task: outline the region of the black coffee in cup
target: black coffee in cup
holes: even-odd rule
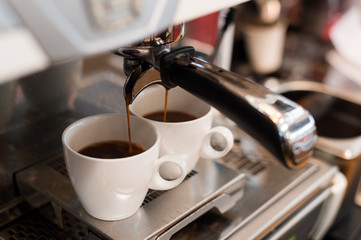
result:
[[[197,118],[197,117],[191,114],[185,112],[179,111],[172,111],[168,110],[166,113],[166,120],[165,122],[183,122],[193,120]],[[164,111],[157,111],[144,115],[143,117],[148,119],[157,121],[164,122],[164,115]]]
[[[110,141],[105,141],[89,145],[78,151],[81,154],[89,157],[109,159],[122,158],[131,156],[136,155],[145,151],[145,150],[140,144],[132,142],[132,151],[129,151],[129,142],[127,141],[112,140]]]

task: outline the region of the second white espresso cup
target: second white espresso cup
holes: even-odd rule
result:
[[[214,109],[208,104],[179,87],[169,89],[168,96],[167,111],[178,111],[187,113],[196,117],[196,119],[182,122],[164,122],[146,119],[146,120],[154,125],[160,131],[161,137],[160,156],[171,153],[182,154],[187,162],[187,171],[189,173],[193,169],[200,158],[209,159],[217,159],[223,157],[229,152],[233,145],[234,141],[232,132],[227,128],[222,126],[212,127]],[[158,111],[164,111],[165,97],[165,88],[159,85],[155,85],[149,87],[141,92],[136,98],[130,106],[131,113],[139,117],[143,117],[150,113]],[[216,149],[211,142],[213,136],[217,135],[218,139],[223,139],[223,149]],[[171,170],[175,168],[167,167],[164,175],[170,178],[173,178],[178,175]]]
[[[128,141],[128,128],[126,116],[118,114],[104,114],[84,118],[75,122],[65,129],[62,138],[66,165],[69,177],[76,193],[82,205],[87,212],[94,217],[103,220],[118,220],[126,218],[134,214],[140,207],[144,199],[149,188],[157,190],[165,190],[173,188],[180,184],[184,179],[187,173],[186,163],[182,156],[174,154],[169,154],[159,158],[160,138],[159,131],[149,122],[135,116],[130,116],[130,121],[132,142],[139,144],[146,150],[139,154],[127,157],[110,159],[89,157],[79,153],[81,149],[95,143],[113,140]],[[161,177],[159,172],[162,164],[170,164],[177,167],[180,173],[176,178],[170,181]]]

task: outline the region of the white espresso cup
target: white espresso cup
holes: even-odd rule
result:
[[[134,116],[130,116],[131,135],[132,143],[138,143],[146,150],[142,153],[128,157],[111,159],[88,157],[77,152],[91,144],[112,140],[128,141],[128,126],[126,116],[118,114],[104,114],[84,118],[77,121],[66,128],[62,136],[63,146],[67,170],[72,184],[79,199],[85,210],[92,216],[99,219],[112,221],[126,218],[134,214],[140,207],[144,199],[149,188],[157,190],[165,190],[173,188],[180,184],[184,179],[187,173],[186,163],[182,155],[171,154],[165,155],[159,158],[160,138],[160,133],[153,125],[143,119]],[[161,177],[159,173],[160,167],[164,164],[171,164],[178,167],[180,173],[174,180],[167,180]]]
[[[229,152],[233,145],[234,141],[232,132],[227,128],[222,126],[212,127],[214,109],[208,104],[179,87],[169,89],[168,94],[167,111],[178,111],[187,113],[196,117],[196,119],[182,122],[164,122],[152,120],[144,118],[155,126],[160,131],[161,137],[160,156],[171,153],[182,154],[187,162],[187,172],[189,173],[195,166],[200,158],[209,159],[217,159],[223,157]],[[130,106],[131,113],[139,117],[142,117],[150,113],[160,111],[164,111],[165,101],[165,88],[159,85],[155,85],[147,88],[138,95]],[[165,177],[171,179],[179,175],[178,169],[168,164],[167,167],[162,168],[161,174]],[[217,149],[210,143],[214,135],[218,139],[222,139],[223,149]]]

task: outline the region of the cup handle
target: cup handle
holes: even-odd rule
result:
[[[187,174],[186,155],[174,154],[168,154],[163,156],[157,160],[154,167],[154,171],[151,183],[150,184],[150,188],[156,190],[167,190],[175,187],[179,185],[185,178]],[[160,172],[161,168],[162,165],[168,163],[173,164],[172,169],[177,168],[177,173],[175,178],[170,180],[168,180],[163,177],[162,176]]]
[[[234,142],[234,138],[232,132],[227,128],[222,126],[218,126],[213,128],[204,136],[200,152],[200,156],[203,158],[208,159],[214,159],[223,157],[230,151],[232,147]],[[214,149],[214,148],[211,143],[211,139],[214,134],[218,134],[225,139],[225,147],[221,150]]]

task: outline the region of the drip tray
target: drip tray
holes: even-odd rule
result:
[[[19,172],[16,176],[21,193],[26,196],[30,196],[29,192],[40,192],[49,200],[53,203],[55,212],[61,213],[62,209],[70,213],[81,221],[88,225],[89,229],[93,229],[98,235],[109,238],[114,239],[121,237],[121,239],[152,239],[162,232],[172,230],[169,234],[182,228],[206,212],[212,209],[217,209],[220,213],[224,213],[233,207],[243,196],[243,187],[246,179],[245,174],[229,168],[222,164],[215,161],[209,161],[200,159],[197,165],[192,172],[188,174],[184,182],[174,189],[166,191],[149,191],[140,209],[132,216],[126,219],[119,221],[102,221],[94,218],[87,214],[81,205],[76,195],[68,177],[63,157],[59,156]]]

